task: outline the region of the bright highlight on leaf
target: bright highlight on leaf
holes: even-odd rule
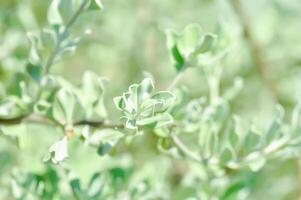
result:
[[[56,164],[60,164],[61,163],[69,157],[68,152],[68,141],[67,137],[63,137],[63,138],[52,145],[49,150],[50,156],[51,161]]]

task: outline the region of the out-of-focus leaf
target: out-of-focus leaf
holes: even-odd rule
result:
[[[91,0],[90,4],[88,8],[88,10],[103,10],[104,8],[101,0]]]
[[[62,0],[52,0],[52,1],[49,7],[47,14],[48,21],[49,23],[54,25],[58,24],[62,24],[63,22],[63,21],[59,8],[61,1]]]
[[[29,74],[35,81],[39,82],[41,78],[42,72],[42,67],[38,65],[34,65],[30,63],[28,63],[28,66],[27,64],[26,69]]]
[[[55,164],[59,164],[63,162],[63,161],[69,157],[68,152],[68,140],[66,136],[52,145],[49,150],[50,156],[50,160]],[[46,159],[45,161],[47,161]]]
[[[52,106],[52,115],[55,120],[59,123],[63,125],[72,125],[73,122],[83,117],[83,110],[80,103],[79,103],[78,99],[75,94],[70,91],[71,90],[65,89],[63,88],[58,91],[56,97]]]
[[[183,70],[185,65],[185,60],[183,56],[181,54],[176,44],[172,49],[172,51],[171,49],[173,57],[176,62],[175,67],[178,72]]]
[[[202,37],[202,41],[201,44],[198,45],[195,50],[195,54],[199,54],[204,53],[210,50],[214,44],[215,40],[216,40],[216,36],[212,34],[206,34]]]

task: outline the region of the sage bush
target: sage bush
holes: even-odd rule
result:
[[[117,200],[185,200],[300,199],[301,195],[301,103],[300,36],[301,2],[294,0],[247,1],[243,0],[190,0],[186,1],[132,0],[127,1],[71,0],[1,0],[0,8],[0,199],[38,200],[42,199]]]

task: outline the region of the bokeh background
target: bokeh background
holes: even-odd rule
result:
[[[84,71],[88,69],[108,79],[105,102],[110,118],[118,122],[120,115],[114,107],[112,99],[127,89],[128,85],[140,81],[145,71],[153,75],[157,90],[166,88],[172,81],[176,74],[167,49],[165,32],[167,29],[182,30],[187,24],[194,23],[198,24],[207,32],[214,32],[219,25],[229,37],[229,53],[223,65],[222,89],[230,85],[235,77],[243,77],[245,85],[240,95],[231,105],[232,112],[242,116],[247,124],[250,120],[263,129],[274,113],[276,104],[280,103],[285,109],[288,117],[301,94],[301,0],[241,0],[241,11],[235,7],[235,0],[126,0],[103,0],[105,10],[83,13],[73,28],[73,34],[84,35],[77,50],[71,55],[66,56],[52,67],[52,73],[61,75],[72,83],[79,84]],[[169,194],[171,199],[184,199],[192,191],[179,187],[177,178],[185,166],[177,165],[170,159],[160,154],[156,148],[156,139],[147,135],[137,139],[130,147],[120,147],[112,157],[99,157],[92,148],[80,145],[80,141],[74,141],[70,153],[71,157],[67,162],[68,167],[86,184],[94,171],[109,171],[122,179],[130,179],[131,184],[143,176],[148,176],[157,193],[164,192]],[[25,33],[47,26],[47,9],[51,0],[0,0],[0,93],[13,82],[15,73],[23,71],[28,58],[29,43]],[[42,128],[34,125],[27,127],[10,127],[14,131],[22,134],[22,143],[20,149],[4,139],[0,137],[0,199],[9,199],[10,190],[11,171],[16,168],[26,173],[48,173],[50,169],[43,164],[42,158],[48,148],[59,135],[53,128]],[[253,191],[249,199],[296,199],[301,191],[301,168],[296,159],[284,162],[274,161],[257,174],[252,174]],[[179,84],[187,87],[192,97],[208,96],[208,87],[201,69],[192,68],[187,71]],[[67,197],[69,190],[62,181],[61,186]],[[261,74],[257,65],[264,66],[264,78]],[[116,183],[117,186],[126,190],[124,185]]]

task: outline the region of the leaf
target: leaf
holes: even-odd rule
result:
[[[66,136],[60,140],[55,143],[50,147],[49,152],[51,156],[50,158],[53,163],[55,164],[59,164],[63,162],[63,161],[69,157],[68,152],[68,140]]]
[[[169,136],[169,132],[167,128],[165,127],[161,127],[163,128],[158,128],[154,129],[154,133],[158,136],[164,138],[168,138]]]
[[[245,182],[240,182],[236,183],[227,188],[227,189],[223,194],[221,198],[221,200],[224,200],[237,199],[237,196],[239,192],[243,190],[247,186]]]
[[[87,195],[92,199],[99,199],[99,197],[101,194],[105,183],[103,178],[102,177],[100,173],[95,173],[90,180],[89,185],[87,191]]]
[[[278,108],[277,109],[275,118],[272,122],[266,134],[266,142],[269,144],[273,140],[280,136],[281,132],[282,123],[284,115],[284,110],[280,105],[276,107]]]
[[[39,82],[41,80],[42,72],[42,67],[39,65],[34,65],[30,63],[28,63],[26,67],[26,70],[31,77],[32,78],[36,81]]]
[[[124,107],[125,109],[125,104],[122,96],[118,96],[120,97],[115,97],[113,100],[116,108],[121,111],[123,111]]]
[[[209,34],[211,33],[207,34],[202,37],[202,41],[201,44],[198,45],[195,50],[195,54],[199,54],[204,53],[210,51],[214,44],[216,40],[217,36],[213,34]]]
[[[245,158],[245,159],[248,165],[253,172],[257,172],[258,171],[264,166],[266,162],[266,158],[262,154],[261,152],[254,152],[250,154]]]
[[[50,51],[55,48],[55,44],[57,39],[57,34],[53,29],[45,28],[43,29],[42,29],[40,37],[41,39],[42,45],[43,43],[43,48],[48,49],[46,50]]]
[[[52,0],[52,1],[49,7],[47,14],[47,18],[49,23],[53,25],[62,24],[63,22],[63,20],[59,10],[59,8],[61,0]]]
[[[140,126],[153,125],[155,129],[156,128],[160,128],[173,122],[173,119],[171,115],[167,113],[162,113],[164,114],[155,115],[155,116],[143,119],[137,121],[137,125]]]
[[[59,123],[63,125],[72,125],[73,122],[79,120],[84,117],[83,116],[83,110],[77,98],[74,93],[72,93],[69,89],[63,88],[57,92],[54,102],[52,106],[52,117]]]
[[[259,147],[261,143],[261,139],[260,135],[259,135],[256,133],[252,131],[249,131],[246,136],[244,140],[244,150],[248,152],[249,151],[256,150],[254,149]]]
[[[112,146],[111,144],[107,143],[103,144],[100,144],[97,149],[97,151],[98,155],[103,156],[105,155],[111,150]]]
[[[88,10],[103,10],[104,8],[101,0],[91,0],[90,4],[88,8]]]
[[[178,39],[177,42],[178,47],[182,53],[186,56],[187,56],[194,51],[194,49],[200,39],[202,30],[200,26],[197,24],[190,24],[188,25],[187,25],[181,35]]]
[[[142,98],[143,99],[149,98],[149,97],[152,92],[154,88],[154,84],[152,79],[148,77],[144,79],[143,80],[140,84],[141,88],[141,91],[138,92],[141,92]]]
[[[72,0],[60,0],[59,9],[61,16],[64,20],[65,21],[69,20],[72,14]]]
[[[160,103],[160,105],[155,107],[155,112],[163,112],[174,104],[176,99],[175,95],[168,91],[161,91],[156,93],[152,96],[152,100],[153,99]]]
[[[299,102],[295,107],[293,110],[291,123],[293,127],[296,127],[300,125],[301,123],[301,102]]]
[[[107,116],[107,112],[104,103],[104,99],[105,87],[107,82],[105,79],[101,78],[96,74],[95,73],[90,71],[86,71],[83,76],[82,84],[81,86],[81,90],[79,91],[77,96],[78,96],[80,100],[82,105],[84,105],[85,109],[85,118],[92,121],[99,120],[106,117]]]
[[[69,183],[71,187],[72,191],[74,195],[77,199],[82,200],[86,199],[85,196],[86,196],[84,192],[81,187],[80,180],[77,178],[73,178],[75,179],[72,179]]]
[[[38,47],[39,40],[38,37],[33,33],[29,32],[28,34],[27,32],[27,36],[29,40],[30,44],[29,59],[29,63],[31,63],[33,65],[39,65],[37,66],[41,65],[42,60],[40,54],[39,56]]]
[[[121,96],[114,98],[114,103],[118,110],[122,111],[124,115],[120,118],[125,122],[125,127],[129,129],[137,130],[138,126],[151,125],[155,127],[160,127],[171,122],[173,120],[171,116],[167,113],[163,113],[173,106],[175,100],[175,96],[171,93],[167,91],[161,91],[153,94],[154,85],[151,78],[146,78],[139,84],[133,84],[129,87],[128,91]]]
[[[178,72],[182,71],[184,69],[185,65],[185,60],[183,56],[181,54],[176,44],[171,50],[172,51],[172,55],[173,57],[176,62],[175,67],[177,71]]]
[[[220,162],[225,165],[234,158],[232,149],[225,147],[220,156]]]
[[[0,136],[2,136],[13,143],[14,144],[19,147],[20,147],[20,137],[17,136],[19,135],[16,135],[13,133],[17,131],[15,130],[10,130],[8,127],[8,129],[5,127],[1,127],[0,125]]]

